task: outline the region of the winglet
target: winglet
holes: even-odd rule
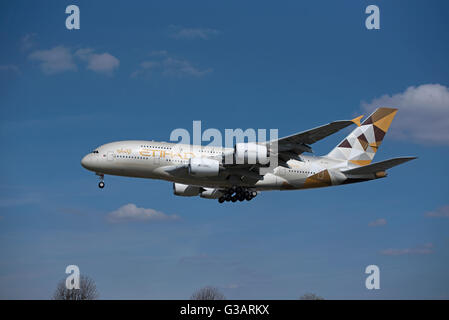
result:
[[[364,115],[362,115],[360,116],[355,118],[351,120],[351,121],[357,125],[359,128],[361,125],[361,117],[362,119]]]

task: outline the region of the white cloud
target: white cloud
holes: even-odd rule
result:
[[[397,249],[391,249],[382,250],[380,253],[384,255],[394,256],[405,255],[411,255],[411,254],[415,255],[432,254],[433,252],[433,245],[432,243],[428,243],[421,246],[413,248]]]
[[[148,55],[153,56],[167,56],[168,54],[169,53],[165,50],[157,50],[150,52],[150,54]]]
[[[174,215],[168,215],[162,212],[153,209],[147,208],[139,208],[134,204],[130,203],[121,207],[116,210],[109,213],[108,216],[108,220],[111,222],[141,221],[163,221],[178,220],[180,216]]]
[[[378,107],[397,107],[399,111],[391,127],[391,136],[399,139],[425,143],[449,145],[449,88],[443,85],[437,84],[425,84],[416,87],[412,86],[408,88],[403,92],[390,95],[387,94],[375,99],[369,103],[362,103],[362,107],[367,111],[371,112]]]
[[[119,66],[119,61],[117,58],[113,56],[108,53],[105,53],[101,54],[94,54],[90,57],[87,68],[96,72],[99,72],[110,73]]]
[[[31,34],[27,34],[21,38],[20,43],[20,47],[22,51],[27,51],[31,49],[31,48],[35,46],[35,42],[36,34],[34,33],[29,33]]]
[[[379,226],[383,226],[387,224],[387,223],[386,219],[382,218],[375,220],[369,223],[368,226],[373,227]]]
[[[144,69],[153,69],[159,67],[161,65],[160,62],[154,61],[145,61],[143,62],[142,62],[140,66]]]
[[[66,71],[76,71],[77,67],[73,60],[73,56],[69,49],[63,46],[58,46],[48,50],[39,50],[34,52],[29,55],[29,59],[40,62],[40,67],[44,73],[49,74],[54,74]]]
[[[433,211],[427,212],[425,215],[428,217],[442,217],[449,218],[449,205],[447,205],[442,207],[441,207]]]
[[[139,68],[130,74],[132,78],[138,77],[138,76],[150,71],[152,69],[158,68],[160,65],[160,63],[156,61],[142,61],[144,62],[140,63]]]
[[[176,26],[173,25],[169,26],[170,31],[170,35],[172,38],[179,39],[185,39],[190,40],[197,39],[208,40],[213,37],[217,36],[220,32],[218,30],[210,28],[188,28],[180,26]]]
[[[211,72],[211,68],[202,70],[195,67],[187,60],[182,60],[169,57],[163,61],[164,70],[163,68],[163,74],[166,75],[182,76],[185,75],[199,77]]]
[[[113,71],[118,68],[120,63],[118,59],[107,52],[99,54],[90,48],[79,49],[73,53],[70,49],[63,46],[58,46],[48,50],[39,50],[34,52],[29,55],[30,60],[38,61],[42,70],[45,74],[54,74],[69,71],[76,71],[78,67],[74,59],[75,58],[87,63],[87,67],[86,68],[95,72],[110,75],[112,75]]]
[[[83,49],[78,49],[74,54],[76,57],[81,59],[85,61],[87,61],[90,55],[92,55],[94,53],[94,49],[90,48],[81,48]]]
[[[16,75],[20,74],[20,70],[17,66],[13,65],[9,64],[11,65],[0,65],[0,72],[16,74]]]
[[[156,72],[169,77],[201,77],[213,71],[211,68],[205,69],[201,69],[195,66],[190,62],[188,60],[176,58],[168,55],[167,51],[160,51],[154,52],[150,55],[155,58],[152,60],[147,60],[142,62],[137,70],[132,73],[130,77],[136,77],[147,72]]]
[[[76,56],[83,60],[87,62],[87,69],[91,70],[95,72],[111,75],[115,69],[119,67],[120,63],[118,59],[110,54],[106,52],[101,54],[94,53],[94,49],[86,48],[84,49],[80,49],[75,52],[75,56]]]

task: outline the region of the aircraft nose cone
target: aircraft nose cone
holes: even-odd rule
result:
[[[91,169],[93,165],[93,162],[92,155],[88,154],[89,155],[84,156],[81,161],[81,165],[85,168],[87,169]]]
[[[87,169],[88,161],[88,155],[87,155],[83,157],[81,161],[81,165],[85,168]]]

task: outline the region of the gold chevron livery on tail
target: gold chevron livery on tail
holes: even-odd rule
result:
[[[370,164],[374,157],[398,110],[394,108],[378,108],[354,130],[336,147],[327,155],[328,157],[340,160],[345,160],[355,165],[362,166]]]

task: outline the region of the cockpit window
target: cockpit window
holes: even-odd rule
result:
[[[94,150],[93,152],[92,150],[92,153],[97,154],[100,152],[98,150]]]

